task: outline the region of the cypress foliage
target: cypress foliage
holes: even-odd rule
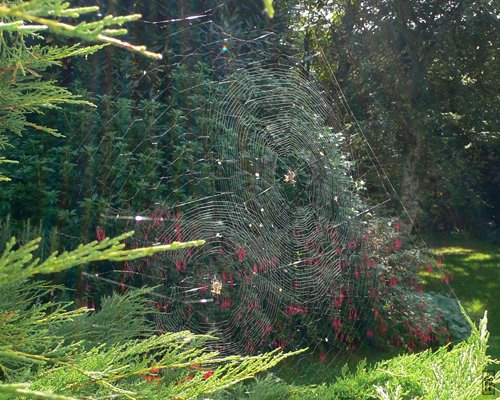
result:
[[[194,335],[188,332],[166,333],[159,336],[152,335],[153,327],[148,321],[148,310],[146,296],[151,291],[144,289],[103,300],[102,309],[98,312],[85,307],[73,309],[73,303],[47,300],[52,292],[61,288],[42,281],[30,279],[35,275],[61,272],[77,264],[99,260],[121,260],[147,256],[159,251],[179,249],[202,243],[180,243],[143,249],[124,250],[122,242],[130,233],[117,238],[93,242],[66,253],[52,255],[42,262],[32,257],[38,246],[37,239],[14,250],[15,240],[11,240],[0,258],[0,399],[23,395],[32,398],[61,399],[66,398],[136,398],[149,399],[172,398],[187,399],[222,389],[271,367],[290,355],[277,351],[259,357],[220,357],[217,352],[207,351],[204,344],[211,337]]]
[[[144,46],[135,46],[116,37],[126,34],[126,29],[118,28],[125,23],[140,18],[139,14],[120,17],[108,16],[93,22],[83,21],[73,26],[57,19],[66,18],[77,18],[83,15],[97,12],[99,7],[86,7],[70,8],[69,3],[59,0],[43,1],[33,0],[20,2],[8,1],[0,6],[0,90],[2,94],[0,101],[0,150],[5,151],[10,145],[6,134],[10,132],[19,135],[23,134],[28,128],[49,133],[56,136],[61,135],[57,130],[31,121],[28,115],[35,114],[43,114],[46,110],[59,108],[64,104],[74,104],[93,105],[79,96],[73,94],[53,80],[45,80],[41,74],[51,67],[60,66],[63,60],[72,57],[92,54],[103,47],[100,45],[83,47],[79,45],[65,46],[49,46],[29,43],[40,39],[40,32],[48,30],[64,37],[112,45],[153,58],[162,58],[159,54],[148,52]],[[0,159],[0,163],[15,162],[2,155]],[[10,180],[5,176],[0,174],[0,180]]]

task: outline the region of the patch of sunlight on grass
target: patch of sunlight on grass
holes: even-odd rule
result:
[[[435,271],[431,272],[425,271],[423,271],[419,273],[423,279],[427,278],[434,279],[441,279],[443,275],[440,271],[436,272]]]
[[[465,269],[467,268],[456,265],[451,265],[449,266],[445,264],[444,267],[452,269],[455,273],[460,273],[465,274],[465,275],[469,273],[468,269]]]
[[[434,253],[438,255],[444,255],[459,254],[470,253],[474,253],[473,249],[466,248],[459,246],[452,246],[448,247],[441,247],[433,250]]]
[[[486,303],[480,300],[482,299],[475,298],[465,303],[465,306],[468,311],[475,314],[482,314],[486,308]]]
[[[432,250],[435,255],[443,258],[443,268],[451,273],[453,279],[450,284],[458,298],[462,300],[466,309],[471,315],[472,319],[476,320],[483,314],[484,310],[488,310],[489,319],[490,343],[489,354],[496,358],[500,358],[500,302],[498,302],[498,294],[500,290],[500,255],[498,247],[488,243],[479,241],[464,241],[447,237],[442,242],[443,246],[436,245]],[[420,274],[426,278],[427,287],[433,290],[446,290],[446,285],[440,283],[426,271]]]
[[[493,256],[490,254],[476,252],[471,255],[464,258],[464,261],[468,262],[469,261],[489,261],[493,259]]]

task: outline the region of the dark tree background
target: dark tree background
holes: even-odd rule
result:
[[[207,122],[199,111],[206,101],[210,83],[241,63],[260,57],[273,65],[284,55],[295,55],[336,99],[342,90],[375,155],[371,154],[363,140],[353,150],[360,160],[358,173],[366,177],[369,196],[375,205],[385,194],[377,185],[372,161],[382,166],[409,215],[423,232],[465,231],[494,239],[498,234],[499,187],[498,80],[497,46],[498,10],[491,1],[352,1],[275,1],[276,16],[269,20],[260,1],[151,1],[143,2],[100,0],[103,14],[142,13],[143,21],[130,24],[129,41],[146,44],[151,50],[163,53],[164,61],[154,62],[110,47],[86,59],[71,59],[62,71],[54,70],[54,77],[94,101],[99,106],[94,110],[78,107],[45,117],[67,135],[64,139],[32,134],[15,140],[12,158],[20,159],[21,165],[8,171],[14,180],[0,192],[0,211],[3,216],[11,215],[11,226],[18,231],[28,218],[48,236],[57,228],[60,245],[93,239],[103,210],[109,207],[127,208],[131,197],[138,209],[166,196],[172,201],[184,200],[194,188],[187,185],[189,173],[164,181],[166,164],[170,166],[169,175],[188,170],[197,174],[196,156],[202,150],[193,137],[200,134]],[[234,63],[228,63],[223,48],[227,44]],[[125,165],[118,155],[133,151]],[[179,94],[199,84],[189,97]],[[158,147],[142,146],[161,138]],[[96,2],[83,0],[76,3],[87,6]],[[162,184],[153,191],[151,182]],[[364,156],[372,158],[370,162],[363,163]]]
[[[323,58],[313,58],[315,67],[328,77],[327,69],[332,65],[336,77],[377,156],[394,185],[411,218],[424,230],[451,231],[464,230],[482,235],[491,235],[498,226],[499,197],[498,152],[499,148],[498,123],[498,60],[496,54],[498,46],[498,10],[492,1],[340,1],[330,5],[326,2],[308,2],[310,14],[300,22],[306,27],[305,38],[311,54],[319,50],[325,53],[330,65],[325,65]],[[376,194],[377,188],[371,187],[372,195]]]

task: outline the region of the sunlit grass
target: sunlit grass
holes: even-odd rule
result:
[[[471,249],[469,249],[462,247],[454,246],[450,246],[448,247],[443,247],[435,249],[434,248],[434,253],[437,255],[461,254],[462,255],[466,253],[471,253],[475,252]]]
[[[487,309],[489,314],[490,346],[489,353],[495,358],[500,359],[500,249],[484,242],[470,241],[463,239],[451,239],[447,237],[442,240],[434,240],[433,253],[443,259],[443,268],[451,272],[453,278],[450,284],[456,295],[471,316],[473,320],[477,322]],[[446,290],[445,286],[434,273],[423,272],[422,276],[430,290]]]
[[[464,306],[473,314],[479,314],[485,310],[487,306],[485,302],[477,298],[465,303]]]

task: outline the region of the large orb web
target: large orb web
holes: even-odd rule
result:
[[[318,87],[309,81],[300,70],[285,67],[270,69],[255,67],[236,71],[217,86],[206,112],[206,133],[199,139],[206,155],[201,161],[206,172],[201,193],[190,193],[189,201],[173,204],[159,204],[137,218],[136,235],[141,244],[166,243],[178,240],[206,239],[206,244],[197,248],[157,255],[139,267],[155,284],[159,293],[157,322],[159,329],[167,331],[188,329],[197,333],[209,333],[219,338],[213,343],[223,352],[254,352],[278,346],[292,348],[314,344],[309,341],[328,341],[328,347],[336,350],[345,349],[357,335],[365,310],[358,299],[368,292],[373,282],[364,281],[369,275],[358,272],[363,250],[362,228],[358,216],[362,210],[362,203],[355,189],[341,126],[333,109]],[[341,321],[349,315],[349,324]]]

